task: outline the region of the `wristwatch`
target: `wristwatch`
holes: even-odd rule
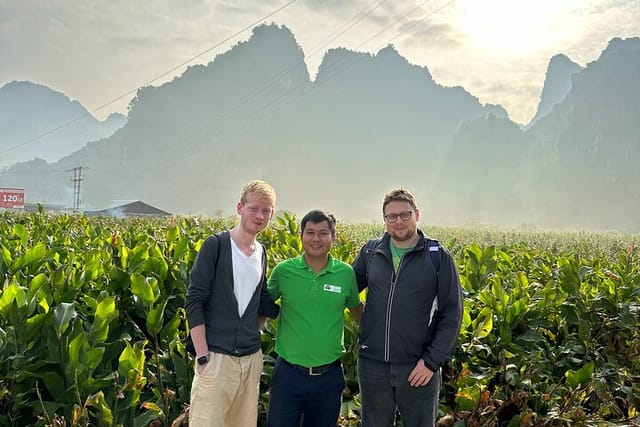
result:
[[[201,356],[197,358],[197,361],[198,365],[204,365],[208,363],[210,359],[210,356],[208,352],[206,355]]]

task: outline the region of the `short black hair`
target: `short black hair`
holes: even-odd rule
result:
[[[335,236],[336,219],[333,215],[325,211],[316,209],[309,212],[302,218],[301,223],[301,234],[304,233],[305,226],[309,221],[315,224],[320,223],[325,221],[328,223],[332,236]]]

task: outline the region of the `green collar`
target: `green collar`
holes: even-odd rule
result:
[[[306,262],[304,258],[304,251],[303,254],[297,257],[292,259],[292,261],[297,268],[302,269],[312,270],[310,266]],[[326,266],[317,274],[321,274],[329,272],[335,272],[335,261],[331,255],[332,254],[328,254],[328,258]]]

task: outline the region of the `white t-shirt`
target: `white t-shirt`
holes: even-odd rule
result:
[[[234,292],[238,305],[238,313],[242,317],[259,283],[262,272],[262,251],[264,250],[261,244],[256,242],[255,250],[250,256],[246,256],[238,247],[232,238],[231,241],[234,288]]]

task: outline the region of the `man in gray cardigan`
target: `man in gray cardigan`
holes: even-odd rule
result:
[[[266,288],[266,257],[265,250],[255,237],[267,227],[274,213],[275,191],[267,182],[255,180],[245,185],[236,210],[240,218],[239,224],[229,232],[224,232],[211,236],[204,241],[192,268],[185,305],[192,339],[196,354],[195,376],[192,384],[189,420],[191,426],[241,427],[257,425],[257,410],[259,383],[263,365],[259,328],[265,316],[275,318],[278,314],[278,307],[270,297]]]

